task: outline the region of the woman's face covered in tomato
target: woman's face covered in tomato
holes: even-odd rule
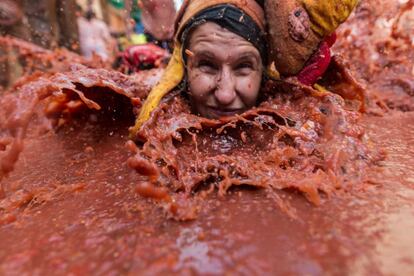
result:
[[[233,115],[242,113],[256,105],[260,89],[263,71],[263,64],[261,56],[258,49],[254,47],[252,43],[238,35],[212,22],[207,22],[195,28],[189,37],[187,49],[187,66],[188,90],[194,111],[202,116],[215,119],[220,117]]]

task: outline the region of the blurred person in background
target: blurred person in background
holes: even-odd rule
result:
[[[109,29],[105,22],[97,18],[95,14],[92,10],[87,10],[84,16],[79,16],[77,19],[77,24],[79,32],[79,38],[80,50],[82,55],[88,58],[92,58],[94,53],[100,57],[105,61],[109,61],[112,59],[115,48],[115,40],[111,36]]]
[[[173,34],[173,28],[176,11],[175,5],[173,0],[133,0],[124,2],[128,15],[129,13],[135,24],[134,32],[144,32],[145,36],[141,33],[131,33],[127,34],[128,40],[126,44],[124,39],[120,38],[121,46],[123,51],[120,58],[122,71],[126,73],[132,73],[144,70],[163,67],[167,64],[170,57],[169,51],[171,51]]]

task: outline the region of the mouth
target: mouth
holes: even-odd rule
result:
[[[243,113],[245,111],[242,109],[229,109],[213,107],[208,107],[210,115],[210,117],[215,118],[225,117],[234,116],[234,115]]]

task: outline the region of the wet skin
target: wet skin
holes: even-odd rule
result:
[[[225,116],[230,116],[242,113],[256,105],[261,83],[263,70],[263,64],[259,51],[249,42],[243,38],[214,23],[208,22],[196,28],[190,36],[188,48],[189,52],[187,59],[188,90],[194,111],[204,117],[216,119]]]
[[[300,119],[301,131],[311,134],[310,122],[318,119],[331,130],[321,132],[326,136],[313,151],[326,160],[322,164],[313,158],[306,163],[324,169],[326,163],[347,175],[356,171],[344,169],[337,161],[344,160],[352,164],[366,160],[353,142],[347,146],[337,136],[361,125],[366,130],[364,135],[352,135],[371,148],[386,151],[386,159],[369,168],[359,170],[368,183],[335,183],[335,193],[324,197],[324,203],[317,207],[309,203],[302,194],[289,189],[281,192],[280,198],[297,210],[298,219],[292,219],[279,207],[266,189],[252,190],[239,185],[222,197],[213,193],[200,198],[201,210],[194,222],[178,222],[166,218],[165,213],[153,199],[145,199],[137,194],[137,185],[147,180],[126,165],[129,154],[125,146],[128,139],[128,129],[136,118],[131,101],[139,106],[140,101],[158,81],[162,73],[143,72],[129,77],[113,71],[84,68],[73,71],[76,56],[64,52],[42,54],[37,46],[29,47],[22,43],[22,53],[28,53],[25,72],[44,62],[53,61],[53,67],[37,81],[29,77],[14,87],[20,87],[0,97],[0,161],[10,148],[9,139],[27,132],[27,139],[18,144],[23,151],[14,170],[0,182],[5,189],[6,198],[0,198],[0,275],[168,275],[173,274],[234,275],[414,275],[414,218],[414,99],[412,92],[414,48],[394,32],[391,24],[386,28],[372,22],[392,20],[405,23],[396,16],[404,6],[398,1],[363,0],[353,16],[340,30],[339,36],[344,37],[336,47],[337,52],[345,56],[356,70],[355,76],[366,82],[367,112],[361,114],[362,124],[350,124],[348,116],[338,121],[340,126],[332,124],[332,116],[342,114],[359,115],[352,111],[328,109],[326,105],[330,98],[336,104],[343,102],[337,96],[306,93],[302,99],[275,89],[285,99],[303,100],[300,108],[293,102],[277,105],[276,110]],[[205,119],[194,120],[180,96],[174,102],[186,112],[179,117],[160,110],[161,119],[153,120],[149,129],[161,135],[150,144],[159,148],[172,150],[170,155],[191,170],[213,155],[225,156],[220,150],[234,150],[233,156],[246,160],[253,158],[268,160],[271,154],[263,140],[255,139],[220,139],[224,137],[237,137],[230,132],[211,136],[212,129],[199,133],[188,127],[183,142],[166,140],[163,132],[176,130],[176,124],[187,117],[191,127]],[[31,113],[35,102],[52,93],[61,99],[61,94],[74,94],[73,87],[85,92],[88,99],[97,101],[102,109],[78,109],[79,114],[65,124],[44,134],[48,125],[44,112],[58,120],[63,119],[59,110],[42,103]],[[0,37],[0,47],[3,41],[5,49],[19,49],[16,43],[8,43],[9,38]],[[288,164],[293,152],[285,150],[279,156]],[[293,151],[302,156],[309,148],[307,143]],[[293,146],[297,141],[276,136],[275,142],[284,141]],[[342,155],[357,150],[355,158],[348,159]],[[76,99],[64,105],[76,110]],[[320,149],[329,150],[334,154],[321,155]],[[313,172],[307,165],[296,168]],[[25,120],[30,124],[26,131],[22,126]],[[202,190],[187,197],[195,198]],[[149,145],[148,150],[157,154],[153,147]],[[343,90],[348,91],[353,87],[346,85]],[[180,146],[180,152],[175,152],[175,146]],[[166,182],[161,176],[159,185]],[[204,138],[210,138],[202,147]],[[163,165],[157,157],[154,162]]]

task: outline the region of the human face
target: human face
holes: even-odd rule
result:
[[[215,119],[226,116],[230,116],[242,113],[252,107],[256,104],[260,88],[263,70],[262,60],[259,51],[249,42],[243,38],[214,23],[207,22],[195,29],[189,39],[187,55],[187,64],[188,90],[194,111],[205,117]]]

